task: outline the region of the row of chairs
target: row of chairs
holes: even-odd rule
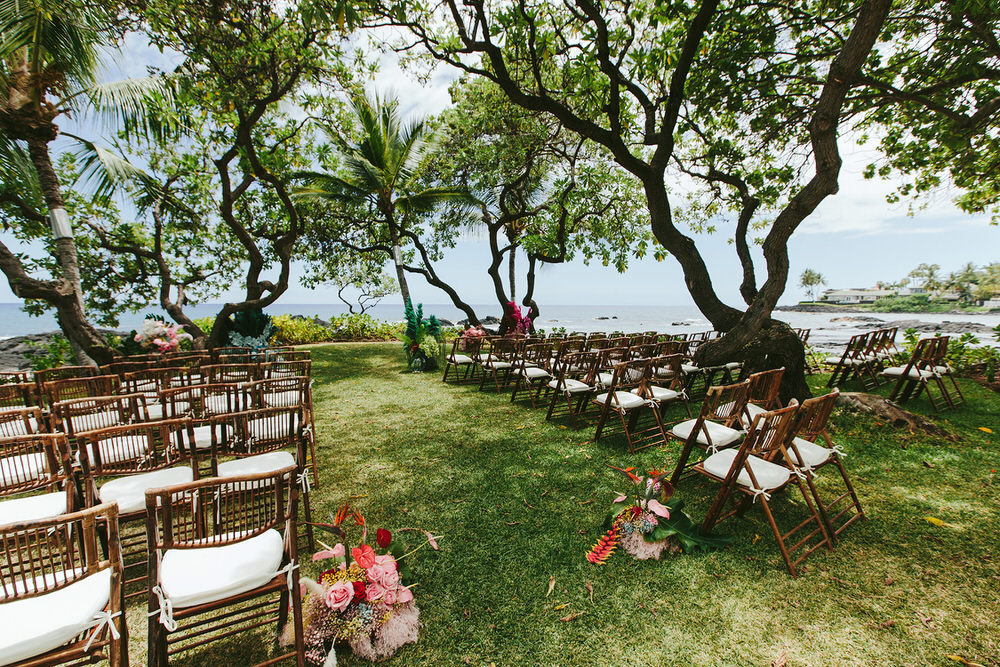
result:
[[[291,651],[259,663],[268,665],[293,657],[300,667],[304,665],[303,619],[298,567],[297,516],[300,489],[295,480],[297,468],[290,466],[268,472],[193,480],[146,489],[141,498],[145,552],[149,574],[146,591],[148,665],[167,665],[171,656],[259,627],[275,624],[278,634],[293,613]],[[0,590],[4,596],[0,609],[0,660],[1,664],[45,665],[107,661],[114,667],[129,666],[127,607],[123,540],[119,525],[125,516],[119,503],[105,503],[47,518],[0,525]]]
[[[900,352],[895,344],[897,328],[879,329],[852,336],[839,358],[827,358],[826,363],[833,368],[826,386],[833,388],[852,380],[859,380],[866,389],[873,389],[880,385],[879,374],[889,360],[895,357]]]

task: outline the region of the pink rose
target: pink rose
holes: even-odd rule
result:
[[[399,587],[396,591],[396,602],[399,604],[404,604],[410,602],[414,599],[414,595],[410,589],[406,587]]]
[[[384,587],[379,582],[371,582],[366,589],[366,597],[368,601],[373,601],[381,599],[386,592]]]
[[[397,565],[395,560],[391,554],[385,554],[383,555],[379,555],[375,557],[375,562],[385,571],[397,571]]]
[[[399,582],[399,574],[395,571],[388,571],[383,574],[379,580],[382,586],[388,589],[395,589]]]
[[[327,593],[326,604],[333,610],[340,611],[346,608],[352,600],[354,596],[354,591],[353,586],[350,582],[338,581],[330,587]]]
[[[381,567],[378,563],[377,563],[366,569],[366,574],[370,582],[371,581],[379,581],[383,578],[387,571]]]
[[[358,548],[352,548],[351,554],[353,559],[361,568],[366,570],[376,563],[376,557],[374,551],[370,545],[365,544]]]
[[[384,593],[382,598],[382,602],[387,605],[392,605],[396,603],[397,599],[397,594],[395,588],[387,588]]]

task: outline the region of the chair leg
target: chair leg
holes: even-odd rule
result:
[[[768,500],[763,495],[760,496],[766,517],[774,535],[786,565],[792,577],[797,579],[797,572],[786,547],[779,528],[771,511]]]

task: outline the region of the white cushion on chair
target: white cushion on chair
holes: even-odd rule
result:
[[[464,365],[473,363],[472,358],[466,355],[459,354],[455,354],[450,356],[448,360],[451,363],[455,365]]]
[[[57,492],[23,497],[0,501],[0,525],[26,521],[31,521],[54,517],[67,512],[67,497],[64,491]]]
[[[47,464],[45,455],[40,452],[36,452],[0,459],[0,484],[10,486],[22,484],[26,482],[38,479],[41,475],[47,471]]]
[[[218,476],[223,477],[230,477],[271,472],[296,465],[295,457],[291,453],[284,451],[275,451],[225,462],[218,465]]]
[[[194,445],[196,449],[210,449],[212,442],[212,435],[213,425],[209,424],[198,426],[193,428],[194,440]]]
[[[729,362],[724,364],[724,367],[729,370],[734,370],[742,367],[742,362]]]
[[[646,404],[646,400],[632,393],[621,391],[614,392],[616,401],[611,403],[611,408],[621,408],[626,410],[640,407]],[[594,398],[594,402],[602,404],[608,403],[610,392],[598,395]]]
[[[653,385],[649,387],[653,400],[660,401],[666,401],[673,400],[680,397],[680,393],[674,390]],[[639,390],[637,387],[630,392],[634,394],[638,394]]]
[[[171,602],[174,608],[183,608],[220,600],[262,586],[274,578],[281,564],[283,553],[283,538],[277,530],[271,529],[263,533],[243,541],[221,546],[184,549],[169,549],[163,554],[159,571],[159,583],[165,595]]]
[[[578,380],[568,378],[563,381],[563,388],[560,389],[558,379],[552,379],[547,386],[553,389],[570,393],[576,393],[590,391],[592,388],[585,383]]]
[[[302,392],[297,390],[289,390],[289,391],[266,393],[262,394],[261,398],[266,407],[295,407],[303,404]]]
[[[751,454],[747,459],[761,490],[767,490],[779,487],[787,482],[792,472],[788,468],[762,459]],[[706,471],[720,478],[726,478],[739,451],[736,447],[711,454],[702,464]],[[739,472],[737,483],[745,487],[754,488],[750,477],[744,466]]]
[[[752,425],[754,418],[758,415],[767,412],[765,408],[753,403],[747,403],[745,407],[745,414],[741,417],[741,421],[747,429]]]
[[[544,369],[537,367],[527,367],[520,370],[519,374],[529,379],[536,379],[549,377],[549,373]]]
[[[613,373],[601,372],[597,374],[597,381],[599,385],[609,386],[613,380]]]
[[[28,427],[26,427],[24,419],[20,418],[7,421],[4,425],[5,429],[9,430],[11,435],[27,435],[39,432],[39,426],[37,420],[33,417],[27,417]]]
[[[805,463],[799,461],[793,448],[789,447],[787,451],[792,460],[796,465],[813,468],[823,463],[829,459],[831,450],[804,439],[796,437],[793,441]]]
[[[512,364],[509,362],[501,361],[497,361],[493,360],[495,361],[490,361],[484,364],[485,367],[494,369],[495,370],[503,370],[511,368]]]
[[[725,426],[712,421],[705,421],[704,425],[711,439],[711,443],[717,448],[727,447],[741,439],[743,432]],[[686,440],[690,435],[697,422],[697,419],[688,419],[677,424],[670,430],[673,435]],[[698,443],[707,447],[709,442],[705,435],[704,430],[700,430],[696,438]]]
[[[121,477],[109,481],[102,485],[98,494],[101,502],[117,502],[121,514],[131,513],[145,510],[145,490],[187,483],[193,481],[193,470],[186,465]]]
[[[701,370],[698,366],[682,363],[681,366],[681,371],[684,373],[695,373]]]
[[[908,376],[909,379],[929,378],[934,376],[933,371],[917,369],[916,367],[910,369]],[[905,367],[899,366],[886,368],[882,372],[881,374],[892,377],[902,377],[907,368]]]
[[[48,652],[67,643],[93,624],[95,614],[105,609],[110,599],[111,569],[105,569],[58,590],[35,597],[0,604],[0,627],[3,631],[0,635],[0,665],[6,665]]]
[[[275,415],[253,419],[248,424],[248,431],[251,438],[258,439],[270,439],[276,434],[285,434],[285,429],[287,429],[289,419],[287,413],[280,413]],[[292,420],[292,428],[297,429],[299,424],[299,420],[298,413],[294,413]]]
[[[147,413],[150,420],[160,420],[164,419],[164,410],[162,404],[157,402],[153,403],[147,404]]]
[[[115,436],[105,439],[99,440],[97,444],[102,464],[112,464],[143,457],[146,453],[148,448],[148,441],[145,435],[132,434]],[[92,443],[88,443],[86,447],[89,459],[92,465],[96,460]]]

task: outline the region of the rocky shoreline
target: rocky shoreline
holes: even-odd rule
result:
[[[776,311],[814,313],[856,313],[892,315],[919,314],[948,315],[969,315],[969,311],[957,309],[946,311],[902,311],[886,312],[849,306],[808,303],[804,304],[799,304],[778,306],[773,309]],[[1000,312],[999,308],[974,314],[992,314]]]

